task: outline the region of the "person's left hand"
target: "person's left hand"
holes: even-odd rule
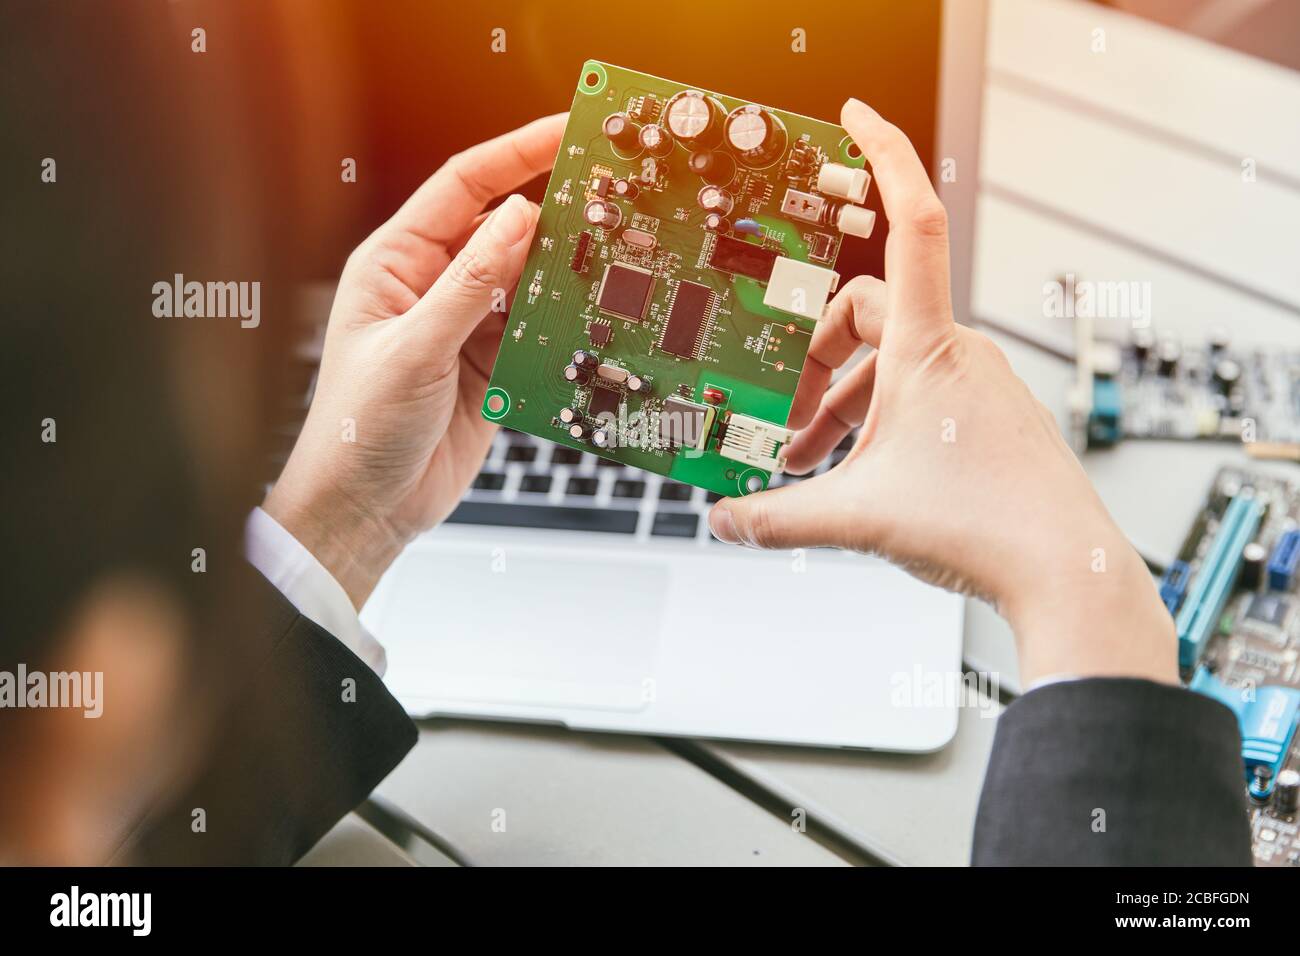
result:
[[[359,609],[381,575],[409,539],[447,517],[480,467],[496,428],[481,417],[480,406],[505,323],[507,298],[520,276],[538,218],[538,207],[515,194],[484,216],[484,205],[552,167],[567,118],[557,113],[453,156],[383,225],[354,250],[343,271],[329,321],[316,392],[302,432],[282,474],[264,504],[266,511],[291,533],[333,574]]]

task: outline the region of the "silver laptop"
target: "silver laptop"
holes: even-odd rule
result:
[[[707,493],[518,433],[501,432],[475,484],[448,522],[414,542],[384,578],[363,613],[363,621],[388,649],[387,683],[413,715],[456,715],[557,723],[579,729],[913,751],[940,749],[956,731],[955,697],[934,689],[959,678],[963,604],[959,598],[920,583],[880,561],[828,550],[760,554],[718,542],[707,531]]]

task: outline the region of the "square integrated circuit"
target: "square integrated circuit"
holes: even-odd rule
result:
[[[520,287],[483,404],[483,415],[492,421],[724,495],[744,495],[765,488],[771,474],[781,470],[790,433],[785,424],[814,329],[840,279],[832,270],[844,238],[868,236],[874,214],[864,206],[869,180],[863,157],[841,127],[805,116],[590,60],[583,67]]]

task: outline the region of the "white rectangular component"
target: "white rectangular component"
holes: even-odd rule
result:
[[[834,163],[824,163],[818,172],[817,190],[823,194],[847,200],[852,203],[859,204],[865,202],[870,182],[870,174],[864,169],[857,169]]]
[[[831,296],[838,287],[839,274],[830,269],[781,256],[775,262],[764,293],[763,302],[769,307],[798,316],[816,321],[821,319]]]
[[[781,473],[785,460],[785,447],[793,438],[793,430],[749,416],[733,413],[727,420],[725,434],[718,451],[724,457],[775,473]]]

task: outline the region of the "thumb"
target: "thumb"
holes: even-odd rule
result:
[[[835,486],[840,479],[833,471],[823,475],[757,494],[719,501],[709,514],[710,531],[720,540],[762,549],[779,549],[821,546],[845,547],[846,530],[844,490]]]
[[[519,279],[539,214],[538,208],[518,194],[512,194],[485,219],[425,294],[406,316],[424,331],[425,354],[454,356],[487,313],[494,309],[503,311],[508,291]]]

